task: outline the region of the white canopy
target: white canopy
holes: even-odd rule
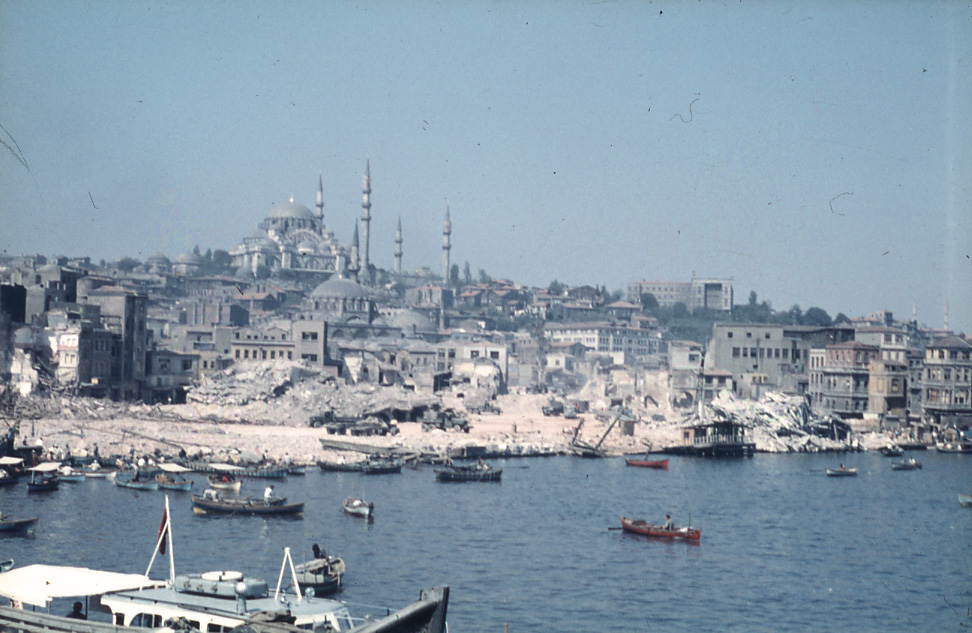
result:
[[[181,473],[192,472],[192,469],[187,468],[175,463],[160,463],[158,465],[160,469],[166,472],[171,473]]]
[[[45,606],[54,598],[63,598],[98,595],[114,592],[159,586],[165,584],[160,581],[151,580],[147,576],[95,570],[85,568],[36,564],[0,573],[0,596],[38,606]]]
[[[61,462],[45,462],[30,468],[28,470],[36,472],[50,472],[55,471],[61,466]]]
[[[8,456],[0,457],[0,466],[18,465],[23,463],[23,459],[19,457]]]
[[[215,470],[224,471],[237,471],[244,470],[242,467],[229,464],[214,463],[209,466]]]

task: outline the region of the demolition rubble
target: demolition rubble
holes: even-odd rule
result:
[[[61,454],[82,455],[97,452],[103,455],[160,454],[241,462],[286,459],[312,464],[323,459],[359,459],[342,450],[359,444],[362,454],[387,448],[419,455],[455,455],[477,446],[492,454],[525,455],[569,454],[574,445],[597,445],[602,453],[610,455],[677,449],[683,442],[685,429],[722,420],[743,427],[758,452],[787,453],[863,450],[885,447],[890,439],[879,433],[858,433],[837,417],[818,418],[809,411],[803,398],[768,392],[758,401],[735,400],[726,394],[701,407],[677,408],[659,396],[642,405],[633,397],[619,403],[593,397],[589,400],[545,394],[515,393],[495,395],[454,387],[434,394],[407,390],[401,386],[351,385],[303,365],[287,363],[260,363],[231,368],[202,380],[189,391],[186,405],[127,404],[84,398],[24,397],[17,404],[16,419],[20,419],[20,444],[38,445]],[[326,424],[311,425],[313,418],[362,421],[365,438]],[[428,422],[443,417],[460,419],[465,425],[435,425]],[[589,383],[584,392],[598,393],[599,385]],[[551,401],[559,401],[567,407],[549,407]],[[623,410],[626,424],[615,424]]]

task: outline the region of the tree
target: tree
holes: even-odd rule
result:
[[[452,264],[450,270],[449,281],[449,285],[453,287],[460,287],[459,268],[458,264]]]
[[[564,284],[555,279],[549,284],[548,289],[549,294],[556,296],[562,296],[566,288]]]
[[[836,325],[844,323],[851,323],[851,319],[846,315],[842,312],[839,312],[834,318],[833,325]]]
[[[788,312],[788,320],[790,324],[794,325],[798,325],[802,324],[803,318],[803,314],[802,310],[798,304],[794,304]]]
[[[472,285],[473,281],[473,277],[471,271],[470,265],[467,260],[464,264],[463,273],[464,285]]]
[[[121,271],[126,272],[130,272],[142,264],[136,259],[127,256],[123,257],[116,262],[116,267]]]
[[[690,314],[688,309],[686,305],[681,302],[677,302],[672,308],[672,318],[682,319],[687,318]]]
[[[753,309],[757,308],[758,299],[757,294],[754,290],[749,293],[748,302],[748,306]]]
[[[817,307],[810,307],[806,312],[804,316],[804,324],[807,325],[829,327],[833,322],[831,318],[825,310]]]
[[[651,311],[656,310],[659,306],[657,299],[653,293],[648,292],[641,294],[640,299],[641,305],[643,311]]]
[[[479,282],[484,284],[488,284],[492,281],[491,277],[486,273],[484,269],[479,269],[478,274]]]

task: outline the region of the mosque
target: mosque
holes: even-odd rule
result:
[[[363,211],[361,220],[363,248],[359,248],[357,222],[350,250],[340,244],[324,222],[323,181],[320,176],[315,213],[305,206],[291,199],[274,207],[268,216],[230,252],[238,277],[261,277],[286,271],[298,281],[321,282],[335,276],[361,282],[369,285],[373,283],[375,270],[370,261],[369,247],[370,211],[370,163],[366,163],[366,169],[363,178]]]

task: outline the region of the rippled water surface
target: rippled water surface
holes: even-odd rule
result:
[[[291,546],[298,562],[309,555],[315,541],[345,558],[349,569],[340,595],[356,613],[372,605],[399,607],[417,598],[420,587],[448,584],[452,590],[448,616],[451,632],[553,631],[940,631],[972,628],[972,510],[958,506],[956,492],[972,493],[972,456],[916,452],[923,471],[891,472],[889,459],[869,454],[830,456],[759,455],[751,459],[715,460],[673,458],[668,472],[625,467],[623,459],[588,460],[564,457],[502,461],[503,483],[439,484],[429,467],[389,476],[313,472],[276,483],[278,492],[307,504],[303,519],[193,516],[187,494],[171,492],[177,573],[236,568],[275,584],[284,546]],[[141,573],[147,565],[162,514],[163,494],[119,489],[106,480],[90,480],[49,493],[27,495],[24,483],[0,490],[0,508],[5,514],[41,517],[34,536],[0,538],[0,558],[14,558],[18,566],[38,562],[70,564]],[[622,515],[662,522],[666,513],[703,531],[699,545],[652,540],[613,531]],[[376,520],[370,524],[342,514],[340,501],[354,490],[376,504]],[[857,478],[827,478],[822,470],[842,462],[859,470]],[[250,479],[243,493],[261,495],[263,483]],[[151,574],[167,576],[166,561]]]

